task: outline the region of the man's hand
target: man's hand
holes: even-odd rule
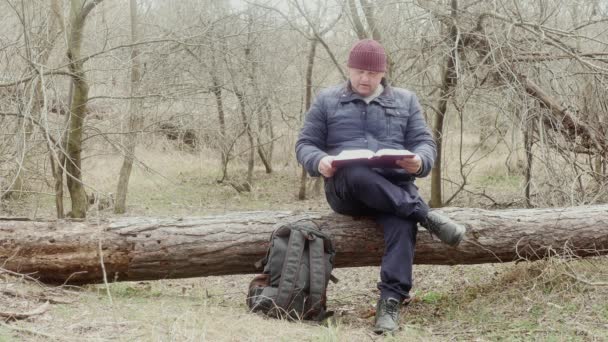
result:
[[[332,167],[331,164],[333,160],[336,157],[332,156],[326,156],[321,159],[318,167],[318,171],[325,177],[327,178],[331,178],[334,174],[336,172],[336,168]]]
[[[421,169],[422,165],[422,162],[420,156],[416,154],[413,158],[405,158],[401,160],[396,161],[397,165],[398,165],[408,172],[408,173],[413,175],[418,173]]]

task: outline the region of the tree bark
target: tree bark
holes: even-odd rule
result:
[[[274,132],[272,126],[273,127],[271,110],[268,97],[264,95],[261,95],[259,89],[255,91],[258,93],[258,100],[262,102],[257,106],[260,110],[257,110],[258,125],[257,144],[257,151],[261,161],[265,168],[265,172],[269,174],[273,172],[272,164]],[[262,137],[265,132],[268,138],[268,142],[264,142]]]
[[[312,102],[313,75],[314,63],[316,54],[316,50],[318,42],[318,39],[311,39],[310,42],[307,58],[306,80],[305,89],[305,107],[307,111],[309,110]],[[302,165],[300,180],[300,185],[298,195],[298,200],[306,200],[306,183],[308,178],[306,169]],[[304,117],[301,117],[301,122],[304,122]]]
[[[81,0],[72,0],[70,14],[70,31],[68,37],[68,48],[67,54],[69,61],[69,69],[72,75],[74,90],[72,101],[70,107],[70,118],[69,133],[67,139],[67,149],[66,168],[67,184],[70,195],[72,208],[71,216],[77,218],[83,218],[86,216],[87,204],[87,198],[82,181],[81,162],[82,140],[82,134],[83,128],[89,89],[83,65],[85,61],[81,59],[81,49],[85,20],[90,11],[103,0],[95,0],[85,3]]]
[[[353,28],[355,32],[360,40],[363,39],[368,38],[368,34],[363,25],[358,12],[356,4],[353,0],[348,0],[348,3],[351,16],[353,24]]]
[[[218,182],[222,182],[228,178],[228,165],[231,158],[230,153],[232,145],[228,142],[226,123],[226,114],[223,99],[223,81],[220,77],[220,73],[221,67],[218,63],[216,53],[227,47],[223,46],[218,47],[215,43],[216,37],[215,31],[211,31],[210,34],[209,43],[211,47],[211,52],[209,57],[210,63],[210,67],[196,54],[192,53],[193,57],[195,57],[204,68],[208,70],[212,84],[210,89],[214,96],[217,109],[219,128],[219,138],[218,144],[221,155],[221,173],[222,175]]]
[[[245,212],[195,218],[120,218],[101,222],[69,221],[35,221],[3,219],[0,223],[0,263],[4,269],[32,275],[47,283],[97,283],[103,280],[102,266],[98,263],[102,252],[107,278],[113,281],[127,281],[193,277],[257,272],[252,263],[265,255],[270,234],[279,224],[304,219],[314,220],[319,228],[333,237],[337,250],[336,267],[347,267],[379,265],[383,254],[383,239],[374,222],[364,218],[358,219],[331,213],[273,212]],[[467,236],[458,248],[448,247],[421,230],[418,236],[415,262],[419,264],[472,264],[505,262],[525,259],[534,260],[560,254],[583,257],[608,254],[608,205],[584,207],[490,211],[478,209],[443,209],[439,211],[468,226]]]
[[[227,147],[228,143],[227,142],[225,115],[222,94],[222,86],[219,79],[214,71],[210,71],[211,75],[212,85],[212,91],[214,95],[216,103],[218,115],[218,119],[220,132],[219,142],[221,157],[221,171],[222,175],[220,181],[223,181],[228,178],[229,149]]]
[[[143,115],[140,113],[142,105],[142,99],[132,98],[129,103],[129,110],[128,133],[126,139],[126,147],[122,166],[119,174],[119,178],[117,186],[115,207],[113,212],[121,214],[126,212],[126,202],[130,177],[136,149],[138,131],[142,129],[143,123]],[[131,51],[131,87],[130,92],[132,97],[136,97],[140,93],[141,79],[141,68],[139,58],[140,53],[138,47],[133,47]],[[138,17],[136,0],[130,0],[131,36],[131,42],[134,43],[140,40],[140,35],[138,25]]]
[[[431,172],[431,198],[429,202],[430,206],[436,208],[441,207],[443,203],[442,199],[443,195],[442,186],[442,169],[443,147],[442,149],[444,125],[447,109],[448,100],[454,95],[454,89],[457,83],[456,61],[458,50],[457,52],[456,42],[458,38],[458,31],[456,25],[456,18],[458,9],[457,0],[451,0],[451,6],[453,23],[450,29],[450,40],[451,48],[446,60],[446,66],[444,71],[438,108],[438,111],[435,116],[433,132],[437,148],[436,160]]]
[[[359,0],[370,32],[373,39],[377,41],[381,41],[381,35],[376,23],[373,4],[366,0]]]
[[[251,191],[251,187],[253,183],[253,177],[255,154],[255,142],[253,134],[251,127],[251,123],[248,117],[247,118],[245,95],[234,85],[234,92],[238,100],[239,104],[239,109],[241,117],[242,123],[247,134],[249,144],[248,161],[246,180],[243,184],[243,189],[246,191]]]
[[[274,154],[275,138],[276,140],[273,118],[272,113],[272,108],[269,96],[265,96],[264,101],[264,112],[266,123],[264,126],[264,130],[270,140],[266,143],[267,147],[267,158],[269,165],[273,165],[272,164]]]
[[[67,129],[65,129],[56,145],[49,147],[51,160],[57,160],[54,164],[53,171],[55,195],[55,199],[57,218],[62,220],[65,216],[63,198],[64,192],[64,181],[63,177],[66,169],[66,164],[67,138],[69,133]],[[74,83],[70,81],[68,95],[68,103],[72,103]],[[70,119],[70,114],[68,113],[65,118],[64,127],[68,127]]]

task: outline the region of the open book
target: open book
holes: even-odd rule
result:
[[[332,162],[332,167],[341,167],[355,164],[360,165],[367,165],[372,167],[385,168],[401,168],[396,163],[397,160],[401,160],[407,158],[413,158],[415,154],[406,150],[388,149],[381,149],[374,153],[372,150],[359,149],[361,150],[346,150],[337,155]]]

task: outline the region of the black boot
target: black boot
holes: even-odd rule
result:
[[[399,329],[399,325],[400,303],[398,299],[392,298],[388,298],[384,299],[380,299],[377,304],[376,311],[374,332],[377,334],[391,333]]]
[[[466,232],[466,228],[462,225],[456,223],[449,218],[434,211],[430,211],[424,221],[420,222],[421,225],[439,238],[443,242],[449,245],[454,246],[458,245],[462,240]]]

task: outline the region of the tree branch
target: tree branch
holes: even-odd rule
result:
[[[15,86],[32,80],[33,79],[38,76],[38,73],[9,83],[2,83],[0,84],[0,88],[9,87]],[[56,75],[72,77],[74,76],[72,72],[66,71],[62,71],[56,70],[58,71],[52,71],[44,72],[43,75],[46,76],[52,76]]]

